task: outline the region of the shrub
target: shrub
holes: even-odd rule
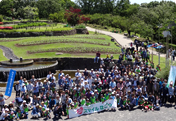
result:
[[[75,28],[76,29],[84,28],[85,30],[86,26],[82,24],[78,24],[80,25],[76,25]]]
[[[65,22],[64,16],[64,12],[63,11],[59,11],[58,13],[51,14],[49,15],[49,19],[53,21],[54,22]]]
[[[3,16],[1,14],[0,16],[0,22],[4,21],[3,20]]]

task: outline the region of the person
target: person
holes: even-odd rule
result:
[[[172,60],[175,61],[175,49],[173,49],[172,52]]]
[[[97,64],[99,60],[101,55],[99,51],[96,53],[96,57],[94,59],[94,63],[96,63],[97,61]]]
[[[20,91],[21,87],[19,82],[18,80],[14,87],[14,89],[16,92],[16,97],[20,97]]]
[[[32,85],[31,80],[28,81],[27,90],[27,94],[31,96],[32,96],[33,88],[33,83]]]
[[[51,118],[51,117],[50,113],[49,108],[46,108],[45,114],[44,114],[46,118],[45,120],[47,120]]]
[[[168,89],[168,101],[172,106],[172,104],[174,101],[174,91],[173,82],[171,80],[171,82]]]
[[[0,120],[2,121],[9,120],[9,113],[8,115],[9,109],[7,107],[4,112],[3,111],[0,117]]]
[[[32,118],[39,118],[41,115],[39,111],[39,104],[36,104],[36,107],[35,105],[31,113]]]
[[[62,109],[62,105],[58,103],[57,104],[55,108],[54,109],[54,113],[53,111],[54,115],[55,120],[56,119],[60,119],[63,114],[64,116],[64,113]]]
[[[160,110],[161,102],[159,97],[157,95],[156,98],[154,105],[154,110]]]

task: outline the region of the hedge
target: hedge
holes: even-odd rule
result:
[[[37,26],[44,26],[48,24],[44,22],[38,22],[36,23],[20,23],[17,25],[15,25],[11,26],[15,29],[23,28]]]
[[[52,29],[40,30],[32,29],[34,30],[0,30],[0,33],[8,33],[21,32],[26,32],[24,33],[31,32],[48,32],[61,31],[69,31],[74,29],[72,28],[56,28]]]

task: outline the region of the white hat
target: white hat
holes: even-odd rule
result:
[[[95,92],[97,92],[96,88],[94,91]]]
[[[70,78],[71,78],[71,76],[67,77]]]
[[[112,89],[109,89],[109,91],[112,91]]]
[[[114,93],[115,92],[112,92],[112,96]]]
[[[49,108],[46,108],[46,111],[49,111]]]
[[[46,82],[46,80],[43,81]]]
[[[91,94],[94,95],[94,93]]]
[[[93,70],[92,68],[91,70]]]
[[[25,86],[24,82],[22,85],[23,86]]]
[[[102,84],[102,82],[99,82],[99,84]]]
[[[37,98],[41,98],[39,95]]]
[[[83,78],[80,79],[83,80]]]
[[[116,94],[116,96],[119,96],[119,94]]]
[[[38,102],[36,105],[37,106],[39,106]]]
[[[26,100],[24,100],[23,103],[26,103]]]
[[[6,107],[5,111],[9,111],[8,107],[7,109]]]

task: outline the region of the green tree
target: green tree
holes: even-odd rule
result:
[[[38,17],[38,8],[29,6],[28,6],[24,8],[24,14],[26,18],[32,19]]]

